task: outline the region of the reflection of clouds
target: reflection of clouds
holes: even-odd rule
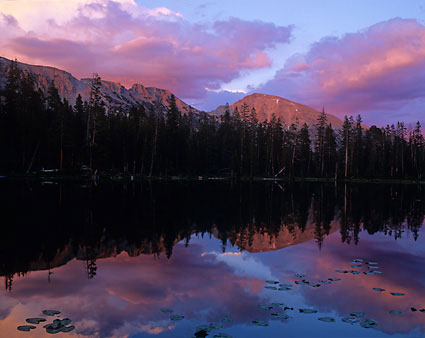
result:
[[[234,273],[240,276],[251,277],[263,280],[271,279],[275,278],[269,266],[267,266],[255,256],[248,254],[244,252],[228,252],[224,253],[211,252],[207,253],[203,253],[204,256],[209,255],[214,256],[217,261],[226,263],[226,264],[234,269]]]
[[[64,266],[54,270],[51,283],[47,285],[45,272],[33,272],[26,277],[15,280],[13,292],[3,297],[9,301],[16,300],[24,304],[29,316],[33,316],[45,308],[57,308],[74,321],[79,335],[94,337],[121,337],[125,334],[138,332],[157,333],[174,329],[173,323],[168,320],[169,315],[162,313],[159,309],[167,307],[174,309],[174,314],[182,314],[189,320],[216,322],[224,315],[231,315],[236,323],[249,321],[252,317],[262,318],[266,315],[255,306],[261,302],[258,294],[263,282],[252,276],[242,276],[234,273],[234,268],[210,255],[201,256],[202,246],[192,244],[188,249],[181,245],[176,245],[174,254],[169,260],[162,256],[155,258],[145,255],[129,258],[127,254],[121,254],[116,257],[97,261],[98,275],[90,281],[84,274],[83,262],[74,260]],[[17,324],[25,320],[25,316],[14,314],[6,318],[10,323],[6,326],[16,328]],[[0,324],[0,332],[6,325],[4,319]]]

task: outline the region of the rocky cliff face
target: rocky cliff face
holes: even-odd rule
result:
[[[108,111],[114,111],[121,108],[125,110],[134,105],[140,105],[144,106],[146,110],[154,109],[155,111],[162,110],[167,110],[169,100],[172,94],[169,90],[161,89],[153,87],[145,87],[140,84],[135,84],[128,89],[119,83],[102,80],[101,92]],[[46,93],[49,86],[53,81],[61,97],[66,99],[73,105],[79,93],[85,101],[89,99],[91,78],[87,78],[79,80],[69,73],[65,71],[52,67],[31,65],[18,62],[18,67],[23,73],[27,72],[33,75],[37,87]],[[10,67],[11,61],[5,58],[0,57],[0,89],[5,87],[8,71]],[[176,102],[178,107],[183,114],[193,113],[195,115],[202,113],[176,97]]]
[[[259,120],[262,121],[271,119],[273,114],[289,125],[297,122],[301,125],[305,123],[310,127],[317,123],[317,119],[319,116],[320,112],[310,107],[276,96],[255,93],[247,96],[231,105],[229,110],[234,111],[237,107],[240,111],[240,107],[245,104],[251,109],[255,108]],[[331,123],[333,127],[339,128],[343,122],[335,116],[330,114],[327,114],[328,123]],[[213,113],[220,114],[224,113],[226,106],[219,106]]]

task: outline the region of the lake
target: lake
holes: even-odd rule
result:
[[[0,238],[0,275],[4,281],[0,294],[0,337],[39,337],[50,336],[43,327],[55,319],[72,319],[49,330],[55,332],[66,326],[70,332],[55,334],[59,337],[372,337],[423,337],[425,333],[425,233],[423,229],[425,210],[425,186],[414,185],[297,183],[273,182],[184,181],[123,183],[100,183],[12,181],[2,179],[0,183],[0,209],[2,217],[2,234]],[[17,326],[30,325],[25,319],[34,317],[46,319],[29,332],[18,331]],[[60,314],[49,313],[42,310],[58,310]]]

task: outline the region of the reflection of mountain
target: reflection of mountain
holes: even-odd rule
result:
[[[89,261],[114,256],[126,250],[131,256],[163,253],[169,258],[177,241],[189,241],[193,234],[212,234],[226,246],[227,242],[249,252],[261,252],[275,250],[314,239],[318,246],[326,245],[326,236],[340,228],[342,242],[357,242],[359,232],[364,229],[370,233],[384,232],[392,236],[399,236],[407,227],[416,237],[425,215],[425,201],[418,201],[422,191],[420,186],[352,185],[347,188],[326,184],[287,184],[280,188],[272,182],[250,183],[220,182],[172,182],[166,183],[156,182],[136,183],[131,185],[105,184],[95,187],[82,188],[73,182],[53,185],[30,184],[26,182],[1,181],[0,186],[0,201],[3,219],[8,221],[2,229],[0,240],[0,275],[12,277],[15,273],[47,269],[62,265],[74,258]]]
[[[282,249],[286,247],[303,243],[317,238],[317,230],[315,224],[312,223],[308,223],[304,231],[297,227],[282,227],[277,233],[257,232],[249,236],[243,231],[237,234],[237,238],[235,244],[241,249],[253,253],[272,251]],[[333,222],[327,235],[339,230],[339,225]]]

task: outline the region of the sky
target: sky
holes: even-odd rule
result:
[[[232,103],[250,93],[257,92],[279,96],[320,109],[341,117],[362,114],[364,123],[383,126],[400,121],[425,124],[425,1],[377,0],[372,1],[360,0],[300,0],[296,1],[276,0],[251,1],[233,0],[191,0],[0,0],[0,56],[17,59],[22,62],[54,66],[68,71],[78,78],[89,77],[96,71],[103,79],[119,82],[128,87],[135,83],[169,89],[182,99],[200,109],[209,111],[222,104]]]

